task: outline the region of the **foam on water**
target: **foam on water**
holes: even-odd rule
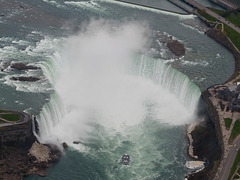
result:
[[[2,59],[6,59],[13,58],[17,56],[18,56],[18,52],[19,52],[17,48],[16,47],[11,45],[12,46],[5,46],[2,48],[0,48],[0,58]]]
[[[195,30],[199,33],[202,34],[204,34],[204,31],[199,30],[197,27],[195,27],[182,23],[180,23],[182,26]]]
[[[209,65],[210,64],[206,61],[196,62],[198,61],[193,61],[181,60],[181,63],[185,65],[194,66],[201,66],[205,67]]]
[[[21,40],[13,40],[12,43],[14,44],[23,45],[26,46],[24,45],[28,45],[31,44],[27,41]]]
[[[46,36],[43,37],[45,38],[39,41],[41,42],[37,42],[35,46],[30,45],[23,51],[30,56],[38,57],[37,56],[51,57],[52,55],[59,46],[61,43],[59,42],[63,41],[61,39],[53,38]]]
[[[42,0],[45,2],[56,6],[57,7],[63,7],[63,6],[56,2],[57,1],[51,0]]]
[[[28,82],[16,81],[9,79],[13,76],[12,75],[8,75],[4,77],[4,84],[11,86],[16,88],[17,91],[29,92],[42,93],[48,93],[52,91],[51,87],[48,87],[49,85],[48,81],[43,77],[39,77],[43,79],[41,79],[35,82]],[[25,77],[31,77],[28,75],[22,75]]]
[[[185,165],[186,167],[190,169],[195,170],[195,172],[198,172],[204,169],[205,167],[205,162],[203,161],[187,161]]]
[[[99,12],[97,11],[101,12],[101,14],[105,13],[106,9],[102,7],[95,1],[82,1],[78,2],[72,1],[65,1],[64,3],[68,5],[80,7],[84,9],[90,10],[94,12]]]
[[[17,91],[29,92],[40,93],[49,93],[53,91],[51,84],[51,80],[49,75],[47,80],[42,74],[46,72],[44,67],[47,67],[42,64],[46,64],[47,60],[51,58],[54,54],[56,50],[61,44],[62,39],[60,37],[59,39],[48,37],[50,36],[44,36],[40,41],[35,43],[31,43],[28,41],[5,37],[0,39],[4,43],[10,45],[6,45],[2,48],[0,48],[0,58],[4,60],[0,62],[0,66],[5,70],[0,73],[4,76],[0,79],[5,84],[16,88]],[[11,68],[10,67],[12,63],[18,63],[20,60],[24,63],[30,65],[36,66],[40,66],[42,70],[33,70],[17,71]],[[16,81],[9,79],[14,76],[16,77],[21,76],[31,77],[30,76],[41,78],[39,81],[33,82],[28,82]],[[32,31],[33,39],[35,35],[43,36],[43,33],[37,32]],[[32,63],[29,64],[30,59]],[[56,66],[51,66],[54,67]]]

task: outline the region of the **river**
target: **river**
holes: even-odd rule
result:
[[[190,170],[185,166],[188,159],[186,155],[187,140],[185,138],[186,125],[199,120],[201,117],[196,116],[198,101],[201,92],[211,85],[224,82],[230,77],[234,70],[234,58],[229,51],[205,35],[204,30],[208,28],[194,15],[183,15],[126,4],[110,0],[81,1],[51,0],[13,1],[1,0],[0,13],[0,67],[4,70],[0,72],[0,95],[1,109],[8,109],[19,110],[37,115],[40,131],[38,138],[43,143],[54,143],[59,145],[65,141],[69,146],[60,161],[48,170],[48,177],[30,176],[25,180],[44,179],[66,179],[70,180],[81,179],[146,179],[183,179]],[[162,40],[167,37],[178,40],[186,47],[186,54],[180,58],[173,55]],[[11,68],[7,65],[15,62],[21,62],[37,66],[42,69],[34,70],[18,71]],[[165,1],[141,1],[145,3],[181,13],[181,10]],[[34,82],[22,82],[10,80],[11,76],[38,76],[41,80]],[[130,163],[127,167],[121,164],[121,156],[126,153],[130,155]],[[73,141],[80,141],[75,145]]]

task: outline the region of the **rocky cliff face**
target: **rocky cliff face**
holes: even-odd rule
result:
[[[188,176],[188,180],[210,180],[214,178],[216,167],[213,165],[216,165],[218,161],[220,161],[222,153],[222,144],[221,140],[222,140],[218,131],[218,128],[216,128],[217,124],[214,122],[217,122],[216,117],[217,119],[214,109],[205,98],[209,98],[208,97],[205,91],[202,96],[205,102],[204,103],[207,109],[204,108],[201,114],[207,114],[206,118],[205,116],[206,121],[201,122],[192,132],[191,134],[193,139],[193,149],[194,155],[198,155],[198,160],[202,160],[208,163],[205,169],[197,173],[192,174]]]

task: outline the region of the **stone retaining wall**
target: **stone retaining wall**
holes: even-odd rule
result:
[[[11,123],[10,122],[8,126],[4,126],[0,127],[0,144],[17,143],[24,143],[27,141],[32,140],[34,136],[32,132],[32,120],[31,115],[24,113],[17,113],[19,114],[21,118],[20,122],[15,122]]]

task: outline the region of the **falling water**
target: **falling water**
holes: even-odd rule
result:
[[[91,123],[103,124],[111,128],[120,130],[125,127],[137,125],[149,114],[149,107],[151,107],[151,116],[157,121],[175,125],[190,123],[193,119],[194,112],[200,95],[200,91],[198,87],[188,79],[188,77],[166,64],[162,61],[148,58],[144,55],[135,55],[145,47],[147,40],[143,37],[148,31],[146,27],[140,27],[136,24],[132,25],[129,24],[120,26],[118,30],[112,30],[107,22],[91,22],[87,29],[78,35],[70,38],[66,41],[67,45],[61,56],[56,52],[54,58],[55,63],[46,63],[42,65],[46,75],[53,84],[56,92],[52,95],[49,103],[45,105],[39,117],[40,133],[40,139],[46,141],[54,137],[60,140],[67,140],[66,137],[71,141],[85,135],[82,133],[91,131]],[[103,29],[93,30],[100,23]],[[66,135],[63,130],[67,128],[71,132]],[[128,40],[130,36],[132,40],[130,44]],[[74,137],[69,137],[70,133]]]

